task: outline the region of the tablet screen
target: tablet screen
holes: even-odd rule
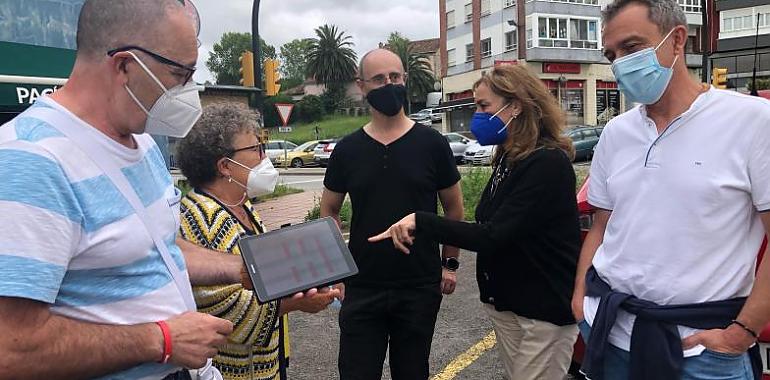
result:
[[[241,238],[239,242],[240,249],[258,297],[261,302],[267,302],[315,287],[336,283],[357,273],[357,267],[333,219],[323,218],[318,220],[284,228],[259,235]]]

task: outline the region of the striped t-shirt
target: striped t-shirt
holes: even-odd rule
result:
[[[127,200],[92,160],[65,136],[45,120],[29,117],[29,109],[0,128],[0,226],[0,296],[26,298],[50,304],[52,313],[83,321],[116,325],[144,323],[167,319],[186,311],[182,297],[152,240]],[[99,133],[101,144],[110,155],[98,160],[112,160],[120,167],[144,205],[153,228],[157,229],[186,280],[187,273],[183,257],[174,240],[179,227],[179,191],[175,188],[158,148],[149,134],[135,135],[137,149],[128,148]],[[148,363],[103,378],[108,379],[159,379],[179,368],[169,365]],[[30,108],[49,107],[63,113],[77,128],[93,128],[48,97],[42,97]]]

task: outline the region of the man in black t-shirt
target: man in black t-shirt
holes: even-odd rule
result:
[[[391,240],[369,244],[367,238],[381,232],[406,215],[418,211],[436,212],[439,198],[447,218],[462,219],[463,211],[459,179],[452,152],[445,138],[435,130],[416,124],[405,116],[403,107],[406,100],[403,65],[397,55],[387,50],[377,49],[365,54],[359,66],[358,84],[372,109],[372,120],[361,129],[342,139],[336,146],[330,159],[324,182],[325,188],[321,202],[321,216],[333,216],[339,221],[339,211],[346,194],[350,195],[353,211],[349,246],[359,268],[359,274],[346,282],[346,296],[340,312],[340,339],[339,370],[341,379],[380,379],[386,351],[390,344],[390,366],[393,380],[420,380],[429,377],[428,361],[434,328],[442,296],[453,293],[456,281],[455,272],[459,264],[457,248],[445,246],[439,256],[438,243],[416,236],[409,255],[405,255],[394,247]]]

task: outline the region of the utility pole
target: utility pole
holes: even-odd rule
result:
[[[254,72],[254,86],[261,89],[254,95],[256,96],[255,103],[257,109],[263,116],[263,101],[262,76],[261,45],[258,25],[260,0],[253,0],[252,19],[252,49],[254,56],[253,62]]]
[[[759,20],[762,13],[757,13],[756,28],[755,40],[754,55],[754,61],[752,77],[752,89],[750,95],[758,96],[757,81],[756,75],[757,69],[757,57],[758,59],[757,50],[758,46],[759,24]]]
[[[711,53],[709,48],[710,34],[711,32],[708,18],[707,5],[707,0],[700,0],[701,8],[701,16],[702,20],[701,33],[701,43],[702,65],[702,83],[709,83],[708,75],[710,70],[708,68],[708,54]]]

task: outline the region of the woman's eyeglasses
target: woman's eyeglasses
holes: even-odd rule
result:
[[[266,144],[261,142],[256,144],[244,147],[231,150],[230,155],[231,156],[232,156],[236,153],[242,151],[255,151],[259,153],[260,157],[264,157],[266,152]]]

